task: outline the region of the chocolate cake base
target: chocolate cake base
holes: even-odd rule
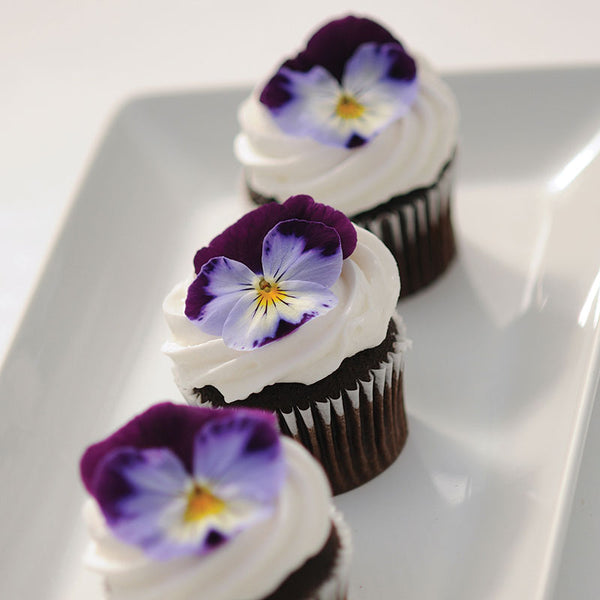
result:
[[[349,215],[352,221],[373,233],[382,240],[395,257],[397,263],[401,281],[400,299],[405,297],[427,286],[439,277],[449,266],[456,253],[456,249],[451,216],[451,203],[454,163],[454,155],[443,167],[436,182],[430,186],[413,190],[405,194],[400,194],[369,210],[353,215]],[[253,202],[259,205],[280,200],[270,197],[266,197],[248,187],[248,193]]]
[[[268,386],[259,392],[232,403],[225,403],[222,395],[213,385],[194,390],[200,405],[257,408],[276,413],[282,432],[303,444],[322,465],[330,480],[335,495],[359,486],[382,472],[396,459],[405,443],[408,432],[403,399],[403,353],[407,344],[402,326],[393,319],[389,323],[386,339],[377,347],[364,350],[344,360],[338,369],[328,376],[310,385],[298,383],[279,383]]]

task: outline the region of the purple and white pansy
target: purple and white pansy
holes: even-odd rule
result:
[[[316,203],[310,196],[300,195],[289,198],[284,204],[269,203],[247,214],[196,253],[194,260],[196,278],[188,288],[185,315],[207,333],[222,337],[225,345],[240,351],[252,350],[285,336],[311,319],[326,313],[336,305],[337,299],[330,288],[339,278],[343,262],[355,249],[357,237],[355,228],[344,214],[330,207]]]
[[[276,123],[285,133],[295,136],[312,138],[324,144],[352,148],[365,144],[391,123],[407,113],[416,98],[418,86],[416,63],[394,36],[380,25],[369,19],[350,16],[327,23],[310,38],[305,49],[295,57],[284,62],[262,90],[260,100],[269,110]]]
[[[81,459],[81,476],[86,489],[96,500],[112,533],[123,542],[137,546],[153,559],[166,560],[186,555],[207,553],[250,526],[272,514],[285,477],[285,465],[275,417],[261,411],[241,409],[213,409],[178,405],[166,402],[156,405],[136,417],[108,438],[88,448]]]

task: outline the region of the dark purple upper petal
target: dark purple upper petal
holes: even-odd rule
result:
[[[315,65],[324,66],[341,84],[345,66],[358,47],[364,43],[373,42],[381,45],[392,43],[398,47],[399,58],[390,74],[392,78],[413,80],[416,73],[415,61],[405,52],[401,43],[385,28],[371,19],[352,16],[348,16],[328,23],[315,32],[308,42],[306,48],[294,57],[285,61],[274,76],[266,84],[260,96],[260,101],[270,109],[275,109],[285,104],[291,99],[287,79],[280,69],[284,67],[298,72],[307,72]]]
[[[392,79],[411,81],[416,77],[417,70],[416,63],[412,57],[404,51],[403,47],[394,45],[395,46],[387,46],[387,51],[394,59],[390,68],[387,74]]]
[[[308,42],[305,50],[299,54],[301,64],[318,64],[323,66],[337,79],[341,82],[345,64],[361,44],[371,42],[382,44],[393,42],[402,47],[399,41],[386,29],[374,21],[367,18],[361,18],[353,16],[343,18],[329,22],[315,33]]]
[[[248,213],[212,240],[209,245],[198,250],[194,258],[194,267],[197,275],[200,271],[203,265],[213,258],[223,256],[243,263],[259,275],[262,269],[262,245],[264,237],[279,222],[292,219],[299,219],[323,223],[337,230],[340,239],[344,258],[350,257],[356,246],[357,236],[353,225],[343,213],[326,205],[317,203],[308,195],[298,195],[291,197],[282,204],[270,203],[262,206]]]
[[[217,410],[206,408],[187,406],[166,402],[155,405],[134,418],[107,438],[87,448],[80,462],[80,470],[82,481],[90,494],[96,497],[96,485],[99,480],[102,464],[107,457],[118,455],[124,460],[136,460],[129,451],[153,448],[169,448],[182,462],[188,472],[192,472],[194,438],[197,432],[208,422],[229,418],[234,414],[241,416],[238,409],[223,409]],[[276,427],[274,419],[272,415],[255,411],[249,411],[272,423]],[[126,485],[118,482],[115,478],[115,486]]]

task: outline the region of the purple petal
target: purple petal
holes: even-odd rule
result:
[[[262,242],[265,236],[278,222],[295,218],[313,221],[318,221],[335,228],[340,236],[344,259],[351,255],[356,245],[356,232],[350,221],[343,213],[323,204],[316,203],[309,195],[300,195],[289,198],[284,204],[270,203],[262,206],[248,213],[212,240],[208,246],[197,251],[194,260],[195,273],[199,273],[203,265],[213,258],[223,256],[243,263],[255,273],[261,273]]]
[[[379,81],[361,94],[360,103],[367,107],[362,117],[353,124],[354,135],[364,140],[372,139],[377,134],[390,124],[407,113],[416,98],[418,90],[418,84],[416,80],[409,82],[402,80],[394,80],[387,78]]]
[[[355,138],[349,142],[356,144],[356,138],[368,140],[381,131],[389,124],[407,113],[416,99],[418,87],[414,66],[410,73],[413,79],[403,78],[393,78],[389,75],[405,52],[397,45],[391,44],[380,46],[373,44],[364,44],[356,52],[347,64],[343,82],[345,90],[363,106],[364,110],[360,118],[347,120]]]
[[[297,71],[286,66],[282,66],[263,91],[261,95],[261,101],[270,109],[278,124],[286,132],[296,136],[309,135],[314,127],[313,121],[317,120],[321,121],[334,111],[340,87],[339,82],[323,67],[319,65],[314,65],[307,71]]]
[[[412,58],[408,56],[399,44],[390,44],[380,45],[369,43],[359,47],[349,60],[346,66],[343,77],[343,85],[345,89],[362,97],[362,92],[376,85],[383,80],[390,80],[394,82],[407,84],[416,80],[416,64]]]
[[[309,195],[297,195],[289,197],[283,205],[288,216],[279,220],[281,221],[295,218],[302,220],[320,222],[336,230],[340,238],[343,258],[346,259],[353,253],[357,243],[357,234],[353,224],[345,214],[327,205],[315,202]]]
[[[295,219],[279,223],[266,236],[263,243],[263,270],[265,277],[278,281],[297,280],[307,281],[330,287],[338,279],[341,272],[343,260],[339,235],[336,230],[319,222],[314,222]]]
[[[311,137],[322,143],[337,146],[343,146],[348,136],[347,132],[340,130],[340,125],[348,125],[336,115],[336,109],[341,93],[340,85],[327,70],[317,65],[305,74],[281,68],[279,82],[281,86],[280,92],[288,95],[288,101],[273,109],[271,113],[273,118],[281,130],[290,135],[300,137]]]
[[[240,497],[258,502],[267,502],[272,500],[280,490],[285,474],[285,466],[279,437],[271,419],[265,419],[260,415],[248,414],[243,416],[209,424],[196,436],[194,454],[194,477],[200,481],[206,479],[214,483],[216,492],[224,499]]]
[[[103,470],[105,478],[110,478],[109,473],[113,472],[113,476],[119,476],[131,486],[131,492],[126,496],[115,500],[115,508],[119,514],[118,519],[106,520],[115,536],[125,542],[142,548],[146,554],[158,560],[167,560],[192,553],[204,553],[213,526],[207,519],[191,524],[185,522],[185,514],[188,507],[188,494],[193,485],[193,479],[184,469],[178,458],[169,449],[161,448],[136,451],[137,459],[126,466],[118,465],[114,470],[108,467]],[[101,507],[106,515],[107,506],[105,502]],[[220,531],[222,538],[231,532]]]
[[[180,522],[186,506],[185,494],[186,486],[191,479],[177,456],[170,449],[160,448],[140,450],[131,448],[113,450],[100,464],[95,482],[95,497],[113,534],[123,542],[140,547],[150,556],[162,560],[200,551],[204,548],[204,539],[195,539],[186,544],[170,539],[168,532],[170,522]]]
[[[189,477],[178,457],[170,450],[165,448],[140,450],[132,448],[122,448],[109,453],[99,465],[97,477],[95,479],[95,497],[109,525],[114,526],[122,520],[134,518],[141,512],[145,514],[152,511],[161,511],[176,496],[184,491],[186,481]]]
[[[165,560],[193,553],[201,553],[205,550],[210,530],[207,523],[190,531],[184,520],[187,503],[187,494],[192,485],[191,475],[187,473],[178,457],[168,448],[139,449],[125,448],[110,453],[101,464],[96,482],[96,498],[110,528],[114,535],[123,542],[143,549],[146,554],[158,560]],[[176,534],[183,531],[186,535]]]
[[[220,256],[212,259],[204,264],[200,272],[194,281],[189,287],[186,299],[185,314],[189,319],[198,323],[205,332],[214,335],[221,336],[223,325],[230,311],[240,298],[250,290],[254,289],[253,283],[256,278],[255,274],[243,263]]]
[[[295,57],[284,62],[281,68],[303,73],[307,72],[317,64],[327,69],[340,83],[347,62],[361,44],[372,42],[379,44],[394,43],[401,44],[398,40],[382,26],[370,19],[348,16],[343,18],[329,22],[314,33],[308,42],[306,48]],[[274,77],[268,82],[261,93],[260,100],[266,106],[271,109],[277,108],[289,100],[281,80],[282,73],[278,70]]]
[[[134,418],[107,438],[89,447],[84,453],[80,463],[80,469],[82,480],[87,490],[92,496],[96,497],[96,482],[102,470],[102,461],[111,453],[124,448],[131,449],[158,448],[162,447],[170,448],[181,461],[188,472],[192,471],[193,441],[197,431],[210,421],[229,417],[232,409],[222,409],[218,411],[207,408],[194,407],[166,402],[155,405]],[[125,484],[123,489],[125,494],[130,488]]]
[[[387,74],[388,78],[399,80],[404,80],[408,82],[415,80],[417,76],[417,68],[416,61],[398,44],[389,44],[382,47],[387,50],[392,61]]]
[[[365,144],[368,141],[367,138],[361,136],[355,133],[353,133],[351,137],[347,140],[346,145],[346,147],[350,149],[358,147]]]
[[[331,75],[322,66],[315,66],[308,73],[285,72],[286,79],[285,88],[289,95],[290,100],[276,109],[272,110],[272,117],[282,131],[292,136],[301,137],[309,137],[323,144],[340,147],[349,146],[355,135],[354,126],[357,119],[342,118],[338,113],[338,104],[343,95],[343,90]]]
[[[236,305],[230,314],[223,329],[223,339],[227,346],[242,351],[246,351],[258,348],[287,335],[312,318],[323,315],[336,305],[337,299],[329,289],[315,283],[298,281],[281,282],[280,287],[286,296],[283,300],[262,305],[258,303],[258,295],[244,297]]]
[[[271,110],[275,110],[289,102],[293,97],[292,93],[289,89],[290,82],[288,77],[283,73],[285,65],[274,75],[263,89],[260,96],[260,101]]]
[[[164,448],[150,448],[137,451],[142,460],[138,463],[129,465],[121,469],[121,474],[134,490],[143,491],[160,496],[171,496],[182,492],[189,478],[189,474],[178,457],[171,450]]]
[[[352,15],[330,22],[317,31],[308,42],[305,50],[302,54],[301,62],[323,65],[341,82],[344,66],[360,45],[369,42],[374,42],[380,44],[391,43],[401,44],[390,32],[376,22],[366,18],[358,18]]]

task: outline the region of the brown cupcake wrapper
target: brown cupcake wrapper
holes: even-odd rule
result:
[[[351,217],[356,224],[370,231],[382,240],[395,257],[397,263],[401,281],[401,298],[420,290],[438,278],[448,267],[456,253],[456,249],[451,216],[451,204],[455,158],[452,157],[442,170],[436,183],[429,187],[412,191],[407,194],[394,197],[383,205]]]
[[[348,491],[365,483],[383,471],[395,461],[405,443],[408,433],[403,398],[403,350],[407,347],[404,339],[395,342],[395,352],[388,353],[387,360],[379,364],[378,368],[371,369],[367,380],[357,380],[354,387],[342,390],[339,396],[311,402],[306,409],[295,408],[288,412],[276,410],[282,432],[303,444],[320,461],[330,480],[334,495]]]

